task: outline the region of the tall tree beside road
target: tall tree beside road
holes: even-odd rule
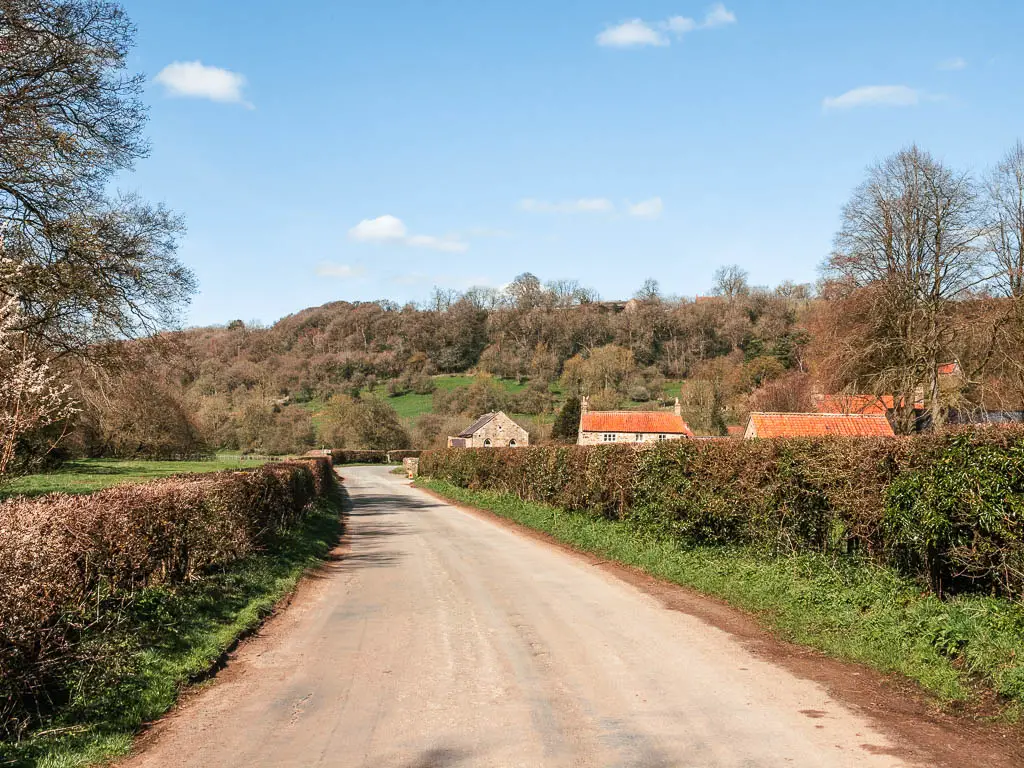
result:
[[[20,328],[34,344],[58,356],[85,357],[107,348],[97,342],[148,334],[174,322],[196,287],[193,275],[176,259],[176,242],[183,229],[181,220],[163,207],[151,205],[135,197],[107,193],[111,180],[148,153],[142,133],[147,113],[140,99],[144,77],[126,72],[126,60],[133,46],[135,29],[119,4],[100,0],[0,0],[0,226],[4,227],[6,257],[19,264],[18,285],[0,285],[0,294],[20,296]]]
[[[835,249],[824,268],[845,319],[857,329],[848,345],[834,347],[834,369],[845,368],[850,382],[866,387],[876,394],[894,394],[907,412],[923,387],[933,424],[942,424],[944,410],[939,388],[938,364],[946,362],[958,331],[959,313],[953,311],[953,303],[978,293],[992,277],[985,260],[983,208],[977,187],[970,175],[949,169],[926,152],[912,145],[871,168],[866,179],[843,209],[842,225],[835,239]]]

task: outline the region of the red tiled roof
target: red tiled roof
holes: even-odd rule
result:
[[[834,436],[863,437],[893,437],[894,433],[891,425],[884,415],[874,414],[819,414],[797,413],[751,413],[750,418],[758,438],[780,438]]]
[[[581,429],[585,432],[606,432],[656,434],[681,434],[689,436],[693,434],[684,420],[673,412],[655,411],[650,412],[640,411],[609,411],[607,412],[587,412],[582,414]]]
[[[939,365],[937,370],[939,375],[944,376],[949,376],[961,373],[960,372],[960,366],[958,361],[951,362]]]
[[[852,395],[833,394],[822,396],[816,405],[817,412],[825,414],[854,414],[883,415],[890,411],[895,409],[895,398],[891,395],[883,395],[879,396],[866,394]],[[924,410],[924,402],[915,402],[913,408],[917,410]]]

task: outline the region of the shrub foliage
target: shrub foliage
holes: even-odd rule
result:
[[[335,465],[352,464],[384,464],[388,462],[388,452],[383,450],[361,450],[333,449],[331,452],[331,460]]]
[[[420,473],[464,487],[510,493],[526,500],[626,521],[642,533],[673,537],[695,545],[756,545],[772,553],[811,551],[853,553],[921,578],[940,596],[955,592],[983,592],[1020,599],[1024,596],[1024,432],[1003,429],[883,440],[822,439],[739,441],[675,441],[641,450],[623,446],[569,447],[428,451],[421,458]]]
[[[62,705],[72,696],[75,674],[84,667],[105,663],[82,637],[117,623],[136,595],[151,586],[173,587],[202,578],[206,573],[248,556],[300,522],[315,500],[330,489],[334,482],[329,460],[319,457],[268,465],[252,470],[178,476],[142,485],[121,486],[84,496],[57,494],[42,497],[13,499],[0,504],[0,740],[17,735],[33,725],[39,716]]]

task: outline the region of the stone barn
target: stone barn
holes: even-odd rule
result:
[[[448,446],[457,448],[522,447],[529,445],[529,433],[504,413],[500,411],[483,415],[464,430],[458,436],[448,437]]]

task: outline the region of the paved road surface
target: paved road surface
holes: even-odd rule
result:
[[[656,600],[577,558],[501,526],[435,501],[381,467],[344,468],[351,500],[351,553],[335,564],[260,638],[246,646],[213,687],[194,698],[163,724],[144,753],[127,764],[135,768],[286,767],[445,768],[449,766],[631,766],[876,768],[906,765],[868,721],[844,709],[820,688],[750,654],[734,638],[688,615],[663,608]]]

